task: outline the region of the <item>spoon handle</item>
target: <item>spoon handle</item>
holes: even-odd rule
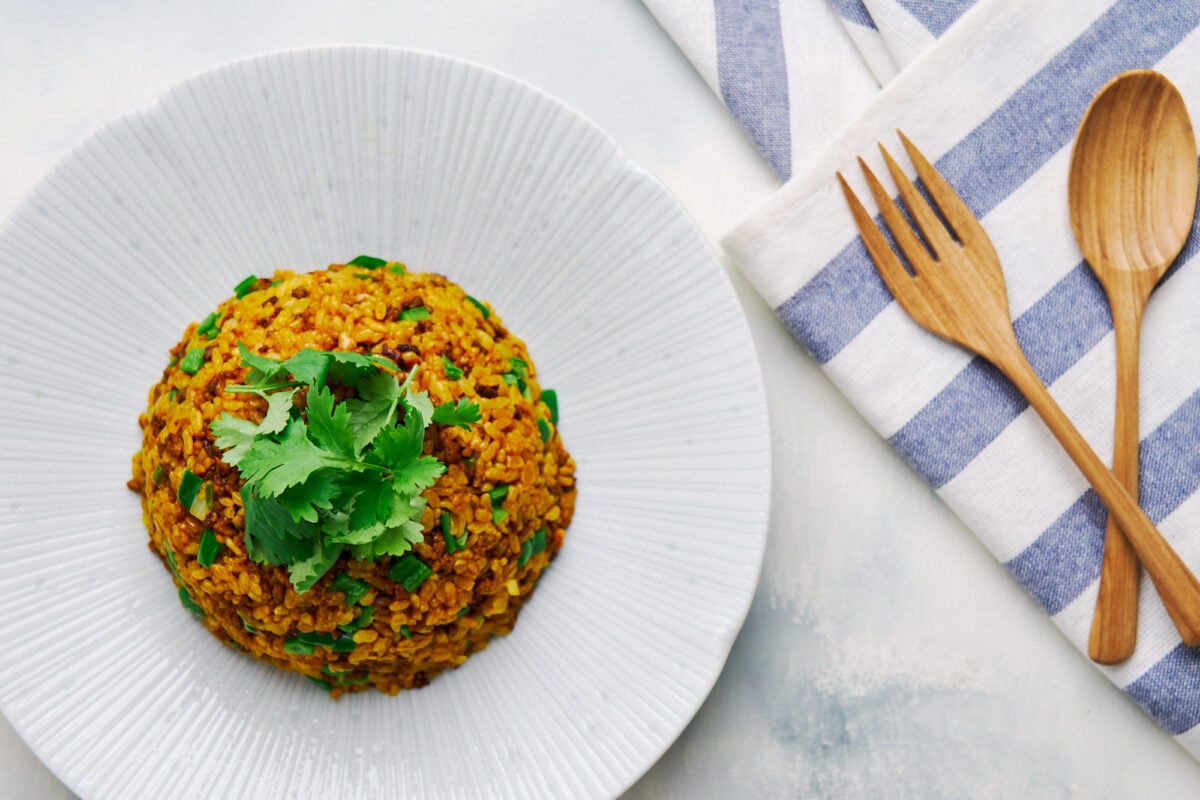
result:
[[[1166,610],[1185,644],[1191,647],[1200,647],[1200,583],[1186,564],[1162,536],[1122,484],[1097,455],[1058,405],[1013,340],[1013,346],[993,362],[1013,383],[1036,411],[1119,523],[1152,580]]]
[[[1089,640],[1089,656],[1098,663],[1115,664],[1127,659],[1135,650],[1137,633],[1139,563],[1135,552],[1111,513],[1107,523],[1099,589]],[[1117,371],[1116,406],[1112,471],[1132,497],[1138,498],[1139,479],[1139,347],[1142,305],[1109,297],[1113,312]]]

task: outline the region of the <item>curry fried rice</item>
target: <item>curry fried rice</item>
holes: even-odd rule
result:
[[[575,505],[575,467],[558,434],[556,395],[540,387],[524,343],[508,332],[492,310],[440,275],[407,272],[400,264],[364,257],[312,273],[277,272],[270,278],[250,278],[206,320],[187,328],[139,420],[144,434],[129,486],[140,494],[151,547],[174,577],[182,603],[219,639],[264,661],[309,676],[335,696],[372,687],[389,694],[421,685],[485,647],[492,636],[509,633],[542,572],[560,548]],[[428,424],[422,450],[446,466],[415,503],[420,529],[408,555],[358,559],[347,549],[310,590],[298,591],[286,566],[260,558],[246,535],[242,475],[210,426],[224,414],[258,424],[269,409],[265,395],[227,390],[247,380],[247,358],[289,359],[304,350],[368,354],[436,404],[476,403],[479,421],[467,425]],[[330,384],[341,404],[348,391]],[[304,407],[305,389],[299,389],[295,407]]]

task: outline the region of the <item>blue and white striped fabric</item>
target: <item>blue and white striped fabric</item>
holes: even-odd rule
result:
[[[829,0],[880,84],[884,85],[928,48],[979,0]]]
[[[904,158],[893,130],[903,129],[958,191],[987,228],[1003,263],[1017,336],[1036,370],[1102,457],[1110,457],[1116,357],[1107,302],[1075,244],[1068,218],[1066,184],[1073,135],[1090,98],[1114,74],[1132,68],[1155,67],[1176,82],[1194,114],[1200,111],[1200,3],[1171,0],[1079,0],[1063,4],[1037,0],[984,0],[893,81],[875,104],[811,165],[729,235],[724,245],[788,327],[865,417],[933,487],[1043,607],[1079,650],[1085,651],[1101,562],[1105,510],[1041,423],[1008,383],[983,361],[924,332],[910,320],[881,283],[859,239],[833,174],[840,169],[865,202],[870,196],[853,159],[860,154],[885,175],[875,144],[880,141]],[[1178,263],[1152,297],[1143,328],[1141,391],[1142,505],[1194,571],[1200,571],[1200,238],[1195,231]],[[1200,757],[1200,651],[1183,647],[1149,581],[1143,581],[1137,651],[1125,664],[1099,668],[1194,754]]]
[[[867,108],[878,93],[878,84],[828,0],[645,0],[647,6],[716,94],[723,100],[776,173],[785,180],[815,157],[831,138]]]

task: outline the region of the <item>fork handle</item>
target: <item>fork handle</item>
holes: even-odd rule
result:
[[[1096,454],[1050,394],[1014,341],[1015,353],[1011,348],[993,362],[1018,389],[1038,414],[1089,482],[1125,534],[1155,586],[1163,604],[1185,643],[1191,647],[1200,647],[1200,583],[1180,557],[1161,535],[1128,491]]]

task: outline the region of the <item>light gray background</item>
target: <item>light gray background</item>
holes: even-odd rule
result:
[[[1095,671],[929,490],[857,416],[731,266],[765,370],[775,448],[773,516],[762,581],[744,630],[711,697],[672,749],[628,794],[633,798],[829,797],[1194,798],[1200,790],[1200,766]],[[0,0],[0,214],[6,214],[30,187],[88,133],[202,68],[257,52],[322,43],[363,42],[411,46],[459,56],[500,69],[552,93],[594,120],[671,189],[714,242],[777,183],[733,121],[638,0],[290,0],[188,3],[153,0]],[[9,800],[71,798],[0,718],[0,796]],[[814,23],[838,35],[823,0],[805,0]]]

